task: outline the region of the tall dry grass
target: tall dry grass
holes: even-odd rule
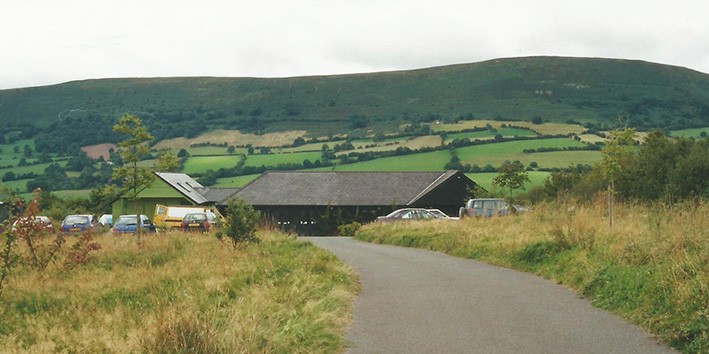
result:
[[[709,205],[702,201],[679,204],[621,204],[615,206],[615,226],[610,228],[606,200],[601,196],[591,203],[583,204],[565,201],[535,205],[529,213],[501,217],[464,219],[460,221],[441,221],[365,225],[356,236],[367,241],[425,248],[535,273],[565,285],[586,296],[596,305],[616,313],[649,330],[671,346],[687,352],[709,352]]]
[[[0,352],[28,352],[197,353],[336,352],[344,349],[344,332],[349,320],[349,310],[358,288],[351,271],[331,255],[309,244],[300,242],[289,236],[270,231],[259,235],[263,241],[235,250],[209,234],[166,233],[144,237],[142,248],[137,248],[131,236],[99,236],[102,249],[93,254],[88,264],[71,272],[46,279],[21,268],[2,298],[0,321]]]

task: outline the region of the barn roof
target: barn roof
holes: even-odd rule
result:
[[[237,188],[220,188],[204,187],[194,189],[199,193],[205,198],[207,202],[212,203],[218,203],[224,201],[232,196],[241,189]]]
[[[158,177],[196,204],[201,204],[209,201],[197,190],[200,188],[205,188],[199,183],[186,174],[182,173],[154,172]]]
[[[219,188],[205,187],[195,180],[186,174],[182,173],[176,173],[154,172],[156,176],[169,185],[174,189],[183,195],[195,204],[200,205],[206,203],[217,203],[226,200],[239,190],[238,188]]]
[[[341,206],[367,205],[372,206],[405,205],[412,205],[418,200],[455,175],[461,174],[457,171],[431,172],[334,172],[271,171],[264,174],[241,189],[235,196],[253,205],[318,205]]]

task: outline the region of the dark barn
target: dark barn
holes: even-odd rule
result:
[[[457,215],[459,209],[470,196],[475,183],[459,171],[430,172],[326,172],[272,171],[264,174],[244,187],[234,197],[239,198],[252,205],[278,226],[301,234],[332,234],[336,232],[337,226],[357,221],[362,223],[371,221],[396,209],[406,207],[437,208],[450,215]]]

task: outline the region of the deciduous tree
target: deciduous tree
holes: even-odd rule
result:
[[[492,180],[492,184],[509,190],[509,198],[511,201],[513,191],[517,189],[524,189],[524,184],[530,181],[527,172],[522,164],[518,161],[513,162],[505,161],[498,170],[498,175]]]

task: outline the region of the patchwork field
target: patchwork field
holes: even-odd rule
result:
[[[466,138],[472,140],[478,139],[483,140],[492,140],[498,133],[504,137],[525,136],[536,136],[537,134],[529,130],[524,129],[506,128],[499,128],[494,132],[489,130],[481,131],[470,132],[452,133],[446,135],[446,142],[450,142],[456,139],[464,139]]]
[[[247,134],[234,130],[217,130],[197,136],[199,137],[190,139],[186,138],[179,138],[169,139],[161,141],[153,147],[158,150],[169,149],[180,149],[195,144],[203,144],[207,143],[216,144],[221,144],[225,143],[232,146],[244,146],[250,144],[253,146],[266,147],[274,147],[288,145],[292,144],[296,138],[305,136],[307,131],[298,130],[274,133],[269,133],[261,135]]]
[[[184,149],[192,156],[204,156],[227,155],[235,155],[239,154],[246,153],[246,148],[236,148],[232,154],[228,154],[227,147],[217,146],[199,146],[197,147],[188,147]],[[177,153],[174,150],[173,153]]]
[[[383,158],[351,164],[337,165],[333,167],[320,169],[323,170],[350,171],[438,171],[443,170],[443,166],[450,161],[450,153],[446,150],[407,155]]]
[[[298,153],[266,154],[262,154],[248,155],[245,162],[245,166],[253,166],[257,167],[262,166],[276,166],[279,164],[296,163],[300,164],[307,159],[313,162],[322,158],[322,152],[300,152]]]
[[[547,153],[538,153],[526,154],[522,152],[526,149],[553,148],[576,147],[583,147],[586,145],[571,138],[555,138],[551,139],[547,139],[516,141],[471,146],[455,149],[462,164],[475,164],[482,166],[489,164],[495,166],[499,166],[504,160],[534,161],[541,163],[537,159],[549,163],[554,163],[553,158],[567,154],[571,156],[568,160],[572,160],[576,158],[581,159],[594,154],[576,154],[579,153],[588,153],[591,151],[566,151],[555,154]],[[543,167],[558,167],[560,166],[547,166],[539,164]],[[549,154],[547,160],[543,154]],[[567,163],[560,167],[567,167]],[[598,152],[592,152],[598,154]]]
[[[457,123],[447,124],[432,124],[431,127],[433,131],[458,131],[475,128],[482,128],[489,125],[495,128],[500,129],[503,124],[528,128],[541,135],[580,134],[586,130],[586,128],[582,126],[574,124],[553,123],[533,124],[531,122],[517,121],[505,121],[483,120],[472,120],[470,121],[461,121]]]
[[[184,160],[182,172],[192,175],[199,175],[210,169],[215,170],[236,167],[242,156],[246,156],[244,167],[264,167],[275,170],[279,164],[302,164],[305,159],[312,161],[322,160],[322,149],[325,144],[331,149],[336,145],[345,143],[345,140],[323,141],[327,138],[295,147],[291,146],[297,137],[306,137],[307,132],[300,130],[259,135],[242,133],[238,131],[218,130],[191,139],[179,138],[162,141],[155,145],[153,154],[166,150],[174,154],[184,148],[190,156]],[[372,137],[350,140],[355,149],[336,152],[338,156],[352,152],[376,152],[391,151],[404,147],[414,150],[440,146],[455,139],[490,140],[499,134],[505,137],[529,137],[541,134],[579,134],[582,130],[581,126],[570,124],[544,124],[534,125],[529,122],[511,121],[473,120],[450,124],[431,124],[433,134],[422,136],[405,136],[374,141]],[[605,140],[597,135],[583,134],[580,142],[570,138],[552,138],[493,143],[457,148],[456,153],[462,164],[498,167],[505,160],[513,161],[518,160],[527,166],[534,161],[541,168],[565,168],[573,164],[591,164],[599,160],[601,155],[598,151],[567,151],[532,153],[523,153],[523,149],[578,147]],[[321,168],[317,170],[360,171],[439,171],[450,161],[451,156],[448,150],[381,158],[369,161],[340,165],[336,159],[336,166]],[[21,140],[11,144],[0,145],[0,167],[4,165],[12,167],[0,168],[0,176],[9,171],[18,174],[32,172],[41,174],[49,164],[19,167],[15,166],[24,155],[24,145],[34,147],[32,140]],[[239,187],[251,181],[255,176],[240,176],[219,179],[216,186]],[[248,155],[245,147],[236,148],[234,152],[228,153],[228,146],[243,145],[251,144],[259,153],[259,147],[270,147],[272,153]],[[27,180],[19,181],[8,181],[4,184],[13,191],[24,193]],[[139,161],[139,166],[150,168],[154,167],[154,160]],[[677,133],[699,135],[701,130],[685,130]],[[471,128],[490,128],[483,131],[473,132],[460,132]],[[204,143],[228,145],[189,146]],[[66,173],[70,177],[77,178],[79,173]],[[441,132],[446,132],[445,141],[441,141]],[[35,153],[28,161],[32,163],[37,158]],[[69,191],[65,195],[81,194]],[[59,161],[60,165],[65,166],[67,161]],[[511,128],[507,125],[529,128]]]

